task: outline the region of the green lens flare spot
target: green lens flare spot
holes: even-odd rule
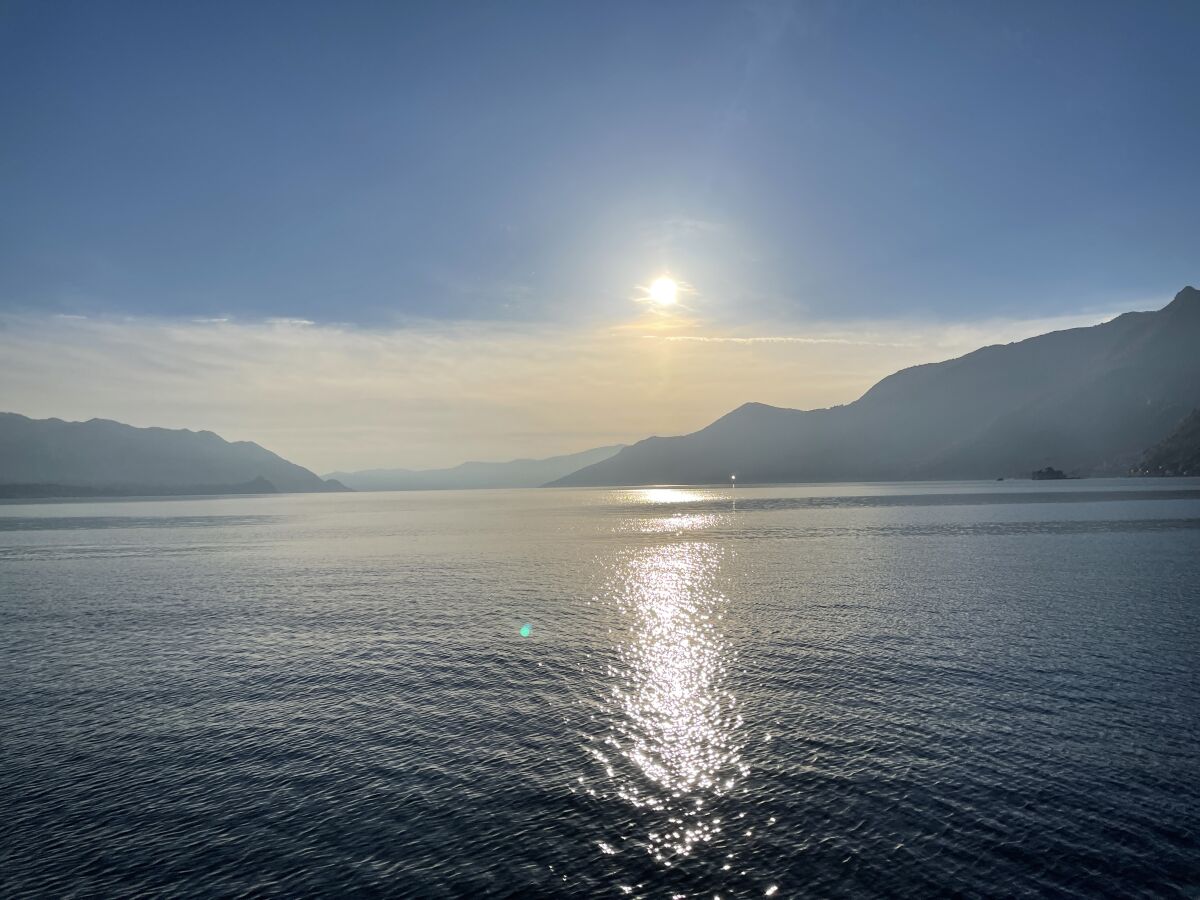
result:
[[[519,631],[520,635],[524,638],[530,637],[532,630],[532,625],[527,623],[527,624],[522,625]]]

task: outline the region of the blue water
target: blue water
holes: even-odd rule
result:
[[[296,895],[669,897],[1200,896],[1200,480],[1115,480],[740,488],[322,495],[0,505],[0,895]]]

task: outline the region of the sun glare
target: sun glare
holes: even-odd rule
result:
[[[649,296],[657,305],[666,306],[675,304],[677,299],[678,286],[675,281],[667,277],[660,277],[653,282],[649,289]]]

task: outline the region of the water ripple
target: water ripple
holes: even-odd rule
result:
[[[1194,898],[1200,888],[1200,678],[1200,521],[1176,504],[1044,504],[1038,509],[939,503],[846,507],[795,504],[789,491],[738,489],[738,505],[664,492],[614,514],[611,492],[273,497],[265,522],[258,499],[222,500],[220,521],[190,524],[214,505],[180,502],[168,522],[12,527],[0,539],[0,866],[4,896],[757,897],[1101,896]]]

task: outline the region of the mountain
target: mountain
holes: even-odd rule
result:
[[[1147,451],[1136,470],[1138,474],[1149,475],[1200,475],[1200,407],[1190,413],[1168,437]]]
[[[988,346],[956,359],[908,368],[883,379],[852,404],[803,412],[749,402],[692,435],[648,438],[605,460],[557,480],[555,486],[691,483],[726,483],[735,472],[740,483],[761,482],[1013,477],[1052,465],[1070,474],[1125,473],[1146,448],[1166,435],[1187,411],[1200,404],[1200,291],[1187,286],[1161,311],[1127,313],[1100,325],[1054,332],[1007,345]]]
[[[537,487],[612,456],[623,448],[621,444],[543,459],[519,459],[506,462],[467,462],[453,468],[428,470],[384,469],[332,473],[326,478],[334,478],[355,490],[370,491]]]
[[[311,471],[290,462],[252,442],[228,442],[212,432],[135,427],[108,420],[94,419],[84,422],[69,422],[58,419],[35,420],[15,413],[0,413],[0,496],[75,496],[295,492],[313,492],[345,490],[341,485],[326,483]]]

